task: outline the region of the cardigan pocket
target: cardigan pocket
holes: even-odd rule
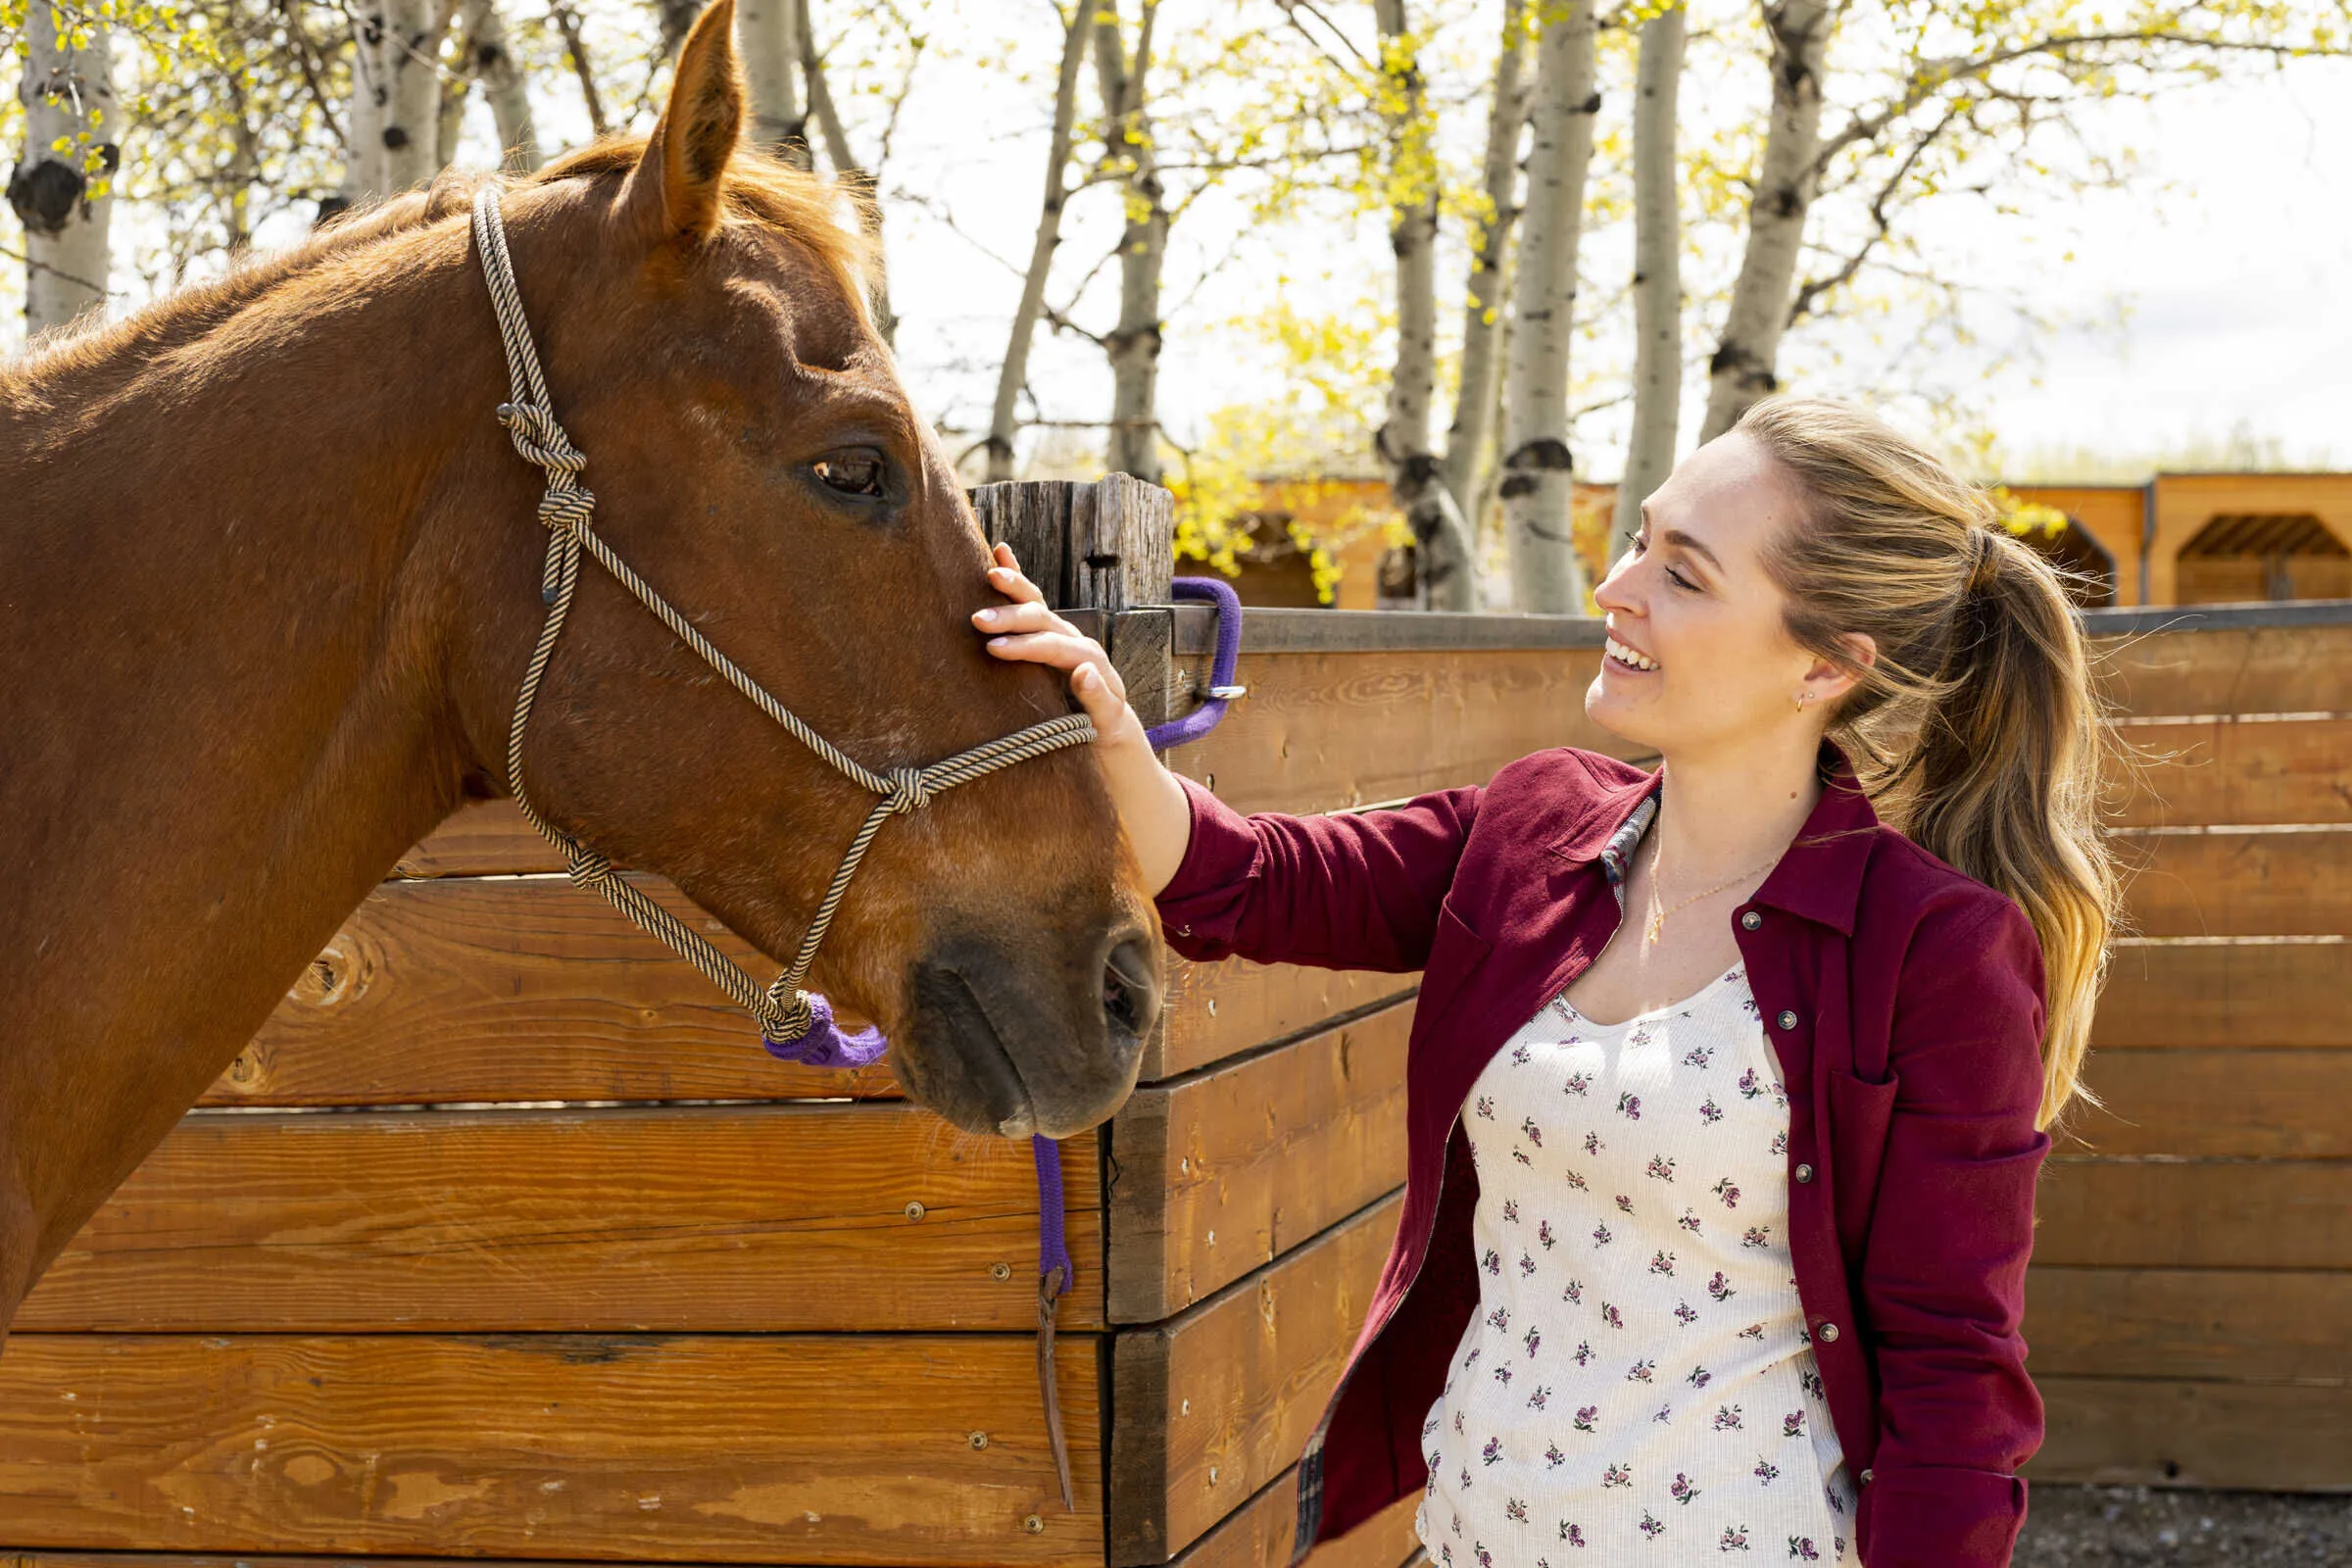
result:
[[[1424,966],[1416,1012],[1417,1016],[1434,1017],[1453,1000],[1463,980],[1486,958],[1492,945],[1457,914],[1449,893],[1441,903],[1427,961]]]
[[[1850,1270],[1860,1255],[1869,1227],[1900,1079],[1891,1074],[1882,1083],[1865,1082],[1838,1066],[1827,1066],[1831,1127],[1825,1146],[1834,1149],[1838,1165],[1831,1172],[1836,1225]]]

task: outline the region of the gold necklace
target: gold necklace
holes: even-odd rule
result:
[[[1771,869],[1778,859],[1735,876],[1679,902],[1670,907],[1661,908],[1658,896],[1659,865],[1662,855],[1662,836],[1653,846],[1651,869],[1650,911],[1643,939],[1645,947],[1654,946],[1660,939],[1665,919],[1692,904],[1737,885]]]

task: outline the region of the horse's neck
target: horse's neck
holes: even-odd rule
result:
[[[460,798],[466,762],[444,694],[449,551],[418,532],[456,481],[447,464],[465,421],[488,421],[496,353],[419,366],[453,304],[415,279],[337,321],[234,319],[132,370],[96,360],[12,400],[12,428],[0,436],[0,993],[10,1000],[0,1030],[0,1329],[5,1327],[25,1241],[7,1235],[11,1203],[38,1214],[37,1268],[223,1067],[369,886]]]

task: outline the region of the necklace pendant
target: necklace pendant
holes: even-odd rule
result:
[[[1659,941],[1662,931],[1664,911],[1653,911],[1647,923],[1644,935],[1644,946],[1653,946]]]

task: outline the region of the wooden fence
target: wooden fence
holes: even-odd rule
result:
[[[28,1568],[188,1567],[224,1553],[261,1568],[307,1556],[830,1564],[1281,1564],[1290,1554],[1296,1459],[1351,1343],[1396,1221],[1403,1144],[1401,1066],[1413,978],[1180,961],[1137,1095],[1105,1129],[1065,1142],[1066,1222],[1080,1279],[1062,1305],[1057,1370],[1079,1507],[1059,1506],[1032,1370],[1034,1194],[1025,1147],[958,1134],[901,1101],[886,1070],[832,1075],[777,1064],[700,978],[568,883],[503,807],[456,818],[367,902],[250,1048],[83,1232],[28,1299],[0,1363],[0,1546]],[[2036,1476],[2278,1488],[2352,1488],[2352,606],[2100,622],[2134,741],[2173,755],[2131,800],[2138,937],[2119,953],[2090,1077],[2110,1102],[2050,1166],[2028,1328],[2052,1428]],[[1617,745],[1583,721],[1579,697],[1598,659],[1590,621],[1253,611],[1244,646],[1246,697],[1218,731],[1170,760],[1242,808],[1345,809],[1467,780],[1546,744]],[[1151,700],[1181,708],[1206,675],[1207,613],[1146,609],[1099,585],[1091,613]],[[1394,1568],[1412,1552],[1410,1500],[1316,1557],[1318,1568]]]

